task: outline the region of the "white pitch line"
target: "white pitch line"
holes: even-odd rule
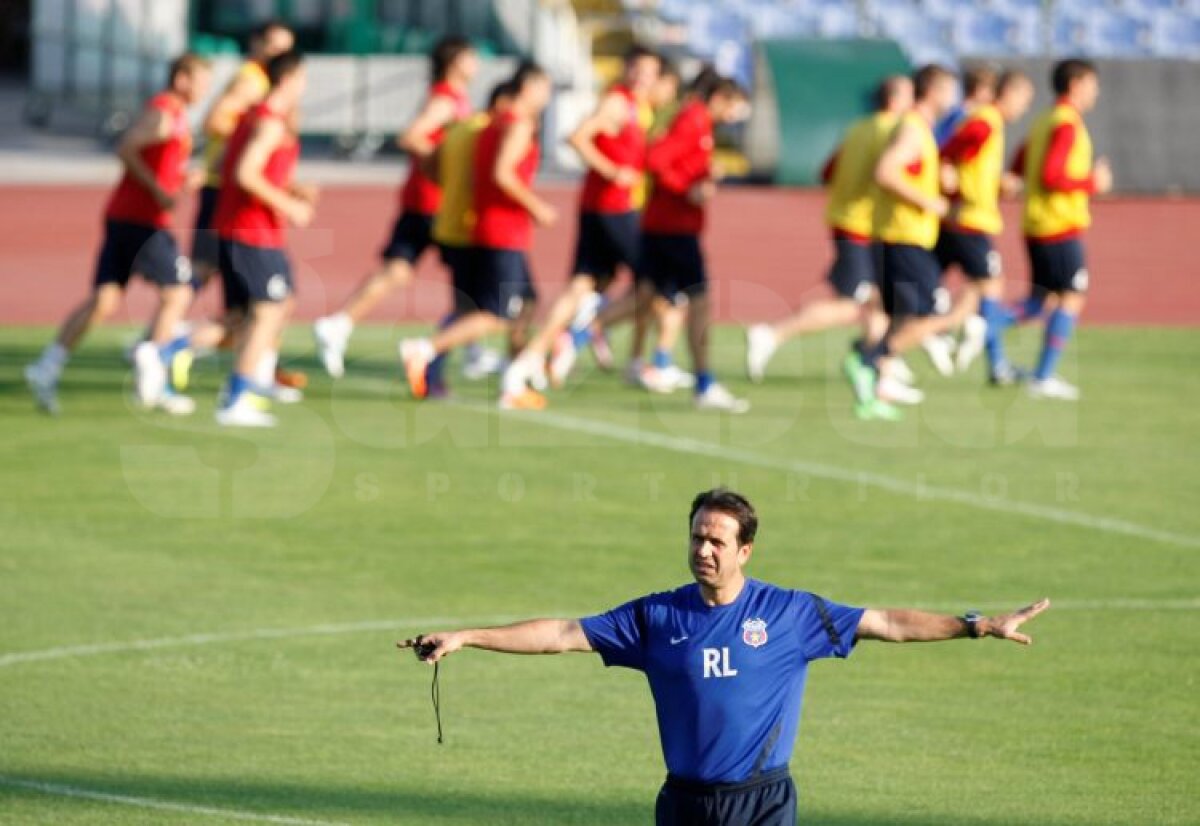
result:
[[[260,822],[293,826],[347,826],[344,822],[309,819],[279,815],[262,814],[239,810],[195,805],[158,799],[108,793],[53,783],[41,782],[0,775],[0,787],[4,787],[29,790],[48,795],[95,801],[177,813],[235,820]]]
[[[1021,501],[986,497],[962,490],[912,483],[886,475],[809,461],[774,457],[688,438],[655,433],[605,422],[542,411],[533,414],[500,411],[535,426],[542,425],[566,431],[595,435],[635,445],[646,445],[686,455],[701,455],[767,469],[775,469],[880,489],[899,495],[921,499],[946,501],[980,509],[1010,514],[1185,547],[1200,548],[1200,536],[1167,531],[1116,518],[1100,516]],[[455,403],[458,407],[476,412],[492,413],[495,407],[466,403]]]
[[[236,642],[337,635],[418,627],[484,625],[511,623],[534,616],[536,612],[523,615],[497,615],[477,617],[444,617],[404,618],[283,628],[264,628],[241,631],[205,633],[119,642],[63,646],[46,649],[0,654],[0,668],[35,662]],[[1156,599],[1152,598],[1115,597],[1106,599],[1054,600],[1052,606],[1054,611],[1200,611],[1200,596],[1194,597]],[[904,607],[922,610],[956,611],[967,605],[978,610],[1011,610],[1018,607],[1022,600],[980,602],[965,598],[964,600],[924,603],[906,603]],[[588,611],[543,611],[539,616],[582,617],[603,609],[595,607]],[[879,600],[879,604],[897,602],[893,600]]]

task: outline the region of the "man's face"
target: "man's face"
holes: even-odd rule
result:
[[[456,74],[460,76],[462,80],[469,83],[477,74],[480,64],[480,60],[477,52],[473,49],[466,49],[457,56],[452,65],[452,71]]]
[[[1006,88],[1003,94],[997,102],[997,107],[1005,121],[1011,123],[1020,119],[1028,111],[1034,96],[1034,89],[1032,83],[1026,80],[1019,80]]]
[[[190,71],[181,73],[178,78],[175,85],[176,92],[181,96],[188,105],[194,104],[204,99],[208,92],[211,78],[211,70],[204,66],[197,66]]]
[[[656,57],[643,55],[629,62],[626,68],[625,77],[626,86],[637,95],[648,95],[658,79],[661,71],[660,61]]]
[[[1094,73],[1088,73],[1076,79],[1073,83],[1069,94],[1078,109],[1082,112],[1088,112],[1094,108],[1099,97],[1100,89],[1098,75]]]
[[[930,99],[934,107],[936,117],[940,118],[948,112],[957,102],[959,95],[958,82],[953,76],[943,75],[936,79],[930,92]]]
[[[702,509],[693,517],[689,547],[689,566],[696,581],[701,585],[718,588],[735,581],[751,555],[752,544],[741,545],[738,540],[739,524],[733,516],[719,511]]]
[[[305,66],[301,65],[295,71],[283,78],[279,86],[279,95],[287,108],[297,108],[307,86],[307,71]]]
[[[544,110],[550,99],[552,88],[550,78],[541,74],[528,80],[522,93],[530,114],[537,116]]]
[[[899,114],[906,112],[912,108],[914,99],[913,82],[908,78],[904,78],[897,82],[888,106],[888,110]]]
[[[290,30],[280,27],[274,27],[264,32],[259,51],[259,57],[264,62],[274,57],[289,51],[294,47],[294,35]]]
[[[660,76],[653,85],[649,94],[649,103],[655,109],[660,109],[671,104],[676,100],[679,90],[679,78],[672,74],[665,74]]]

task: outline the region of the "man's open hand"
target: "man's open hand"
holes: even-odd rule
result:
[[[1050,600],[1046,598],[1012,613],[988,618],[986,629],[987,635],[1002,639],[1007,639],[1025,645],[1032,644],[1032,638],[1018,630],[1022,625],[1047,609],[1050,605]]]
[[[466,641],[463,632],[436,632],[438,633],[427,634],[397,642],[397,647],[401,649],[413,648],[417,649],[419,654],[422,648],[428,649],[432,645],[432,650],[422,658],[424,662],[435,663],[446,656],[461,649]]]

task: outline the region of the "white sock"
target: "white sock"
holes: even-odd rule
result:
[[[518,395],[526,390],[529,374],[526,368],[525,354],[521,353],[513,360],[505,370],[502,377],[501,386],[502,394],[511,396]]]
[[[261,388],[268,389],[275,385],[275,372],[278,360],[278,351],[266,351],[261,357],[253,378],[256,384]]]
[[[39,359],[39,364],[41,368],[50,372],[56,376],[60,374],[68,361],[71,353],[64,347],[56,341],[48,345],[43,351]]]
[[[343,312],[339,312],[330,317],[331,323],[348,338],[355,326],[353,321],[347,313]]]

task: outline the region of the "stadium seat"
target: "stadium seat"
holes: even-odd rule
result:
[[[1039,54],[1043,47],[1043,22],[1040,14],[1026,10],[1001,12],[992,10],[962,7],[954,14],[954,45],[957,51],[964,54],[997,56]]]
[[[1155,13],[1151,18],[1151,35],[1152,49],[1155,56],[1188,59],[1200,59],[1200,7],[1194,11],[1168,12],[1162,11]]]

